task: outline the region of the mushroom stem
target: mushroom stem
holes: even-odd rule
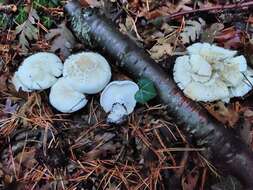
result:
[[[108,113],[107,122],[110,123],[119,124],[123,122],[128,114],[127,115],[127,110],[125,106],[123,106],[125,105],[120,103],[117,103],[113,104],[112,108],[109,114]]]

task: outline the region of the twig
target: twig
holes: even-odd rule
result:
[[[233,9],[241,9],[245,7],[249,7],[253,6],[253,1],[249,1],[249,2],[242,3],[238,3],[225,5],[219,5],[208,7],[197,9],[190,10],[186,11],[179,12],[169,15],[159,17],[152,20],[149,22],[151,23],[159,21],[168,22],[172,20],[177,18],[178,17],[190,14],[201,12],[211,11],[216,10]]]

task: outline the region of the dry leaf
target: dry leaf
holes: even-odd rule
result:
[[[150,11],[149,11],[145,6],[137,16],[144,17],[148,20],[152,19],[156,19],[157,17],[164,16],[182,11],[192,10],[193,9],[185,4],[188,4],[193,2],[190,0],[181,0],[176,4],[168,2],[163,6],[161,6],[157,9]]]
[[[214,104],[206,104],[205,107],[211,115],[212,115],[218,120],[224,124],[226,124],[231,127],[232,127],[236,124],[240,117],[240,113],[242,110],[241,106],[240,106],[239,102],[237,102],[233,104],[231,104],[226,107],[223,102],[218,102]]]
[[[35,158],[34,159],[35,153],[35,149],[31,149],[31,150],[18,153],[16,157],[15,158],[17,164],[18,166],[20,162],[21,163],[23,167],[28,168],[26,169],[30,169],[34,167],[34,166],[37,162]]]
[[[246,36],[244,32],[240,30],[233,28],[235,27],[231,27],[223,30],[217,35],[215,37],[215,41],[219,43],[219,45],[229,49],[236,49],[240,50],[244,45],[246,40]]]
[[[247,108],[246,108],[243,115],[244,120],[242,125],[242,129],[240,130],[240,134],[243,141],[251,147],[252,147],[253,139],[253,111],[251,109]]]
[[[12,114],[16,113],[18,105],[16,104],[12,105],[12,102],[10,98],[7,98],[4,109],[3,108],[3,112],[6,114],[10,114],[8,113]]]
[[[29,46],[29,41],[33,40],[37,40],[38,38],[39,31],[34,25],[36,22],[37,19],[39,22],[39,17],[35,9],[31,9],[30,13],[29,14],[28,19],[22,24],[16,27],[15,33],[18,35],[19,33],[19,44],[21,47],[22,53],[27,53]]]
[[[2,92],[8,89],[7,86],[7,82],[9,77],[9,73],[1,73],[0,76],[0,92]]]
[[[81,6],[85,7],[89,6],[93,8],[94,7],[100,7],[101,6],[101,2],[100,2],[96,0],[80,0],[80,2]]]
[[[247,58],[248,62],[248,63],[252,68],[253,66],[253,38],[252,38],[245,44],[244,48],[244,52]]]
[[[213,43],[214,40],[216,35],[220,33],[219,32],[223,29],[224,29],[224,25],[221,23],[215,23],[213,24],[208,28],[204,30],[201,36],[201,40],[202,42]]]
[[[61,23],[57,29],[51,29],[47,35],[45,36],[47,40],[52,40],[52,42],[51,51],[55,52],[58,50],[59,50],[62,57],[65,58],[69,56],[76,43],[75,37],[74,37],[72,33],[66,26],[65,22]]]
[[[199,178],[199,174],[198,170],[194,169],[188,174],[188,175],[183,177],[182,180],[182,186],[183,190],[194,190],[197,184]]]
[[[176,35],[175,33],[171,35],[171,33],[169,34],[167,34],[168,33],[169,29],[168,28],[164,28],[164,33],[155,33],[152,35],[152,39],[153,37],[155,41],[156,39],[156,43],[149,51],[149,52],[152,58],[158,61],[169,55],[172,55],[174,48],[173,44],[174,44],[176,39]],[[168,31],[166,31],[167,29]],[[165,34],[166,32],[166,35]]]
[[[186,25],[182,32],[180,34],[181,40],[183,44],[187,44],[188,43],[193,42],[199,38],[201,33],[203,30],[203,28],[206,24],[204,20],[200,18],[197,20],[199,21],[191,20],[186,21]]]
[[[166,43],[164,44],[157,44],[153,46],[150,50],[151,57],[156,60],[160,60],[162,58],[167,55],[171,55],[173,50],[173,48],[170,43]]]

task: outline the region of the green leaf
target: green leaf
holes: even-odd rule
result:
[[[39,29],[35,26],[36,22],[36,20],[39,20],[39,17],[35,9],[31,9],[29,15],[28,14],[28,19],[20,25],[17,26],[15,31],[16,35],[19,35],[19,44],[21,47],[22,52],[25,53],[28,51],[29,45],[29,41],[33,40],[37,40],[38,39]]]
[[[8,21],[7,16],[6,14],[2,13],[0,13],[0,29],[1,29],[5,27],[6,27]]]
[[[136,92],[135,97],[136,101],[142,104],[143,104],[154,98],[157,94],[155,87],[152,81],[146,78],[143,78],[138,81],[139,91]]]
[[[23,6],[22,6],[18,8],[18,13],[15,17],[15,21],[19,24],[20,24],[24,23],[27,19],[28,18],[28,14],[26,8]]]
[[[50,17],[46,16],[42,16],[42,19],[41,19],[44,26],[49,29],[50,28],[51,28],[54,22],[53,21]]]
[[[50,8],[57,7],[59,5],[59,1],[57,0],[34,0],[33,3],[33,7],[36,9],[38,9],[42,7],[46,7]]]

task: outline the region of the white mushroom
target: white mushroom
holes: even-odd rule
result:
[[[174,66],[173,73],[175,82],[176,82],[180,89],[184,89],[190,83],[192,79],[191,78],[192,73],[191,72],[191,66],[189,60],[189,56],[182,56],[177,58]]]
[[[211,78],[212,70],[211,65],[204,59],[201,56],[197,55],[192,55],[191,54],[189,62],[190,61],[192,76],[193,80],[201,82],[206,82]]]
[[[200,55],[209,62],[214,62],[218,60],[223,60],[229,58],[231,58],[236,55],[237,51],[233,51],[225,49],[221,47],[215,46],[217,45],[212,45],[208,43],[196,43],[192,45],[188,47],[187,46],[187,50],[189,54],[198,54]]]
[[[239,97],[243,96],[249,92],[253,87],[253,70],[249,68],[246,72],[246,74],[244,74],[244,78],[243,79],[240,83],[240,84],[235,87],[234,87],[230,89],[231,91],[231,97]]]
[[[72,87],[80,92],[90,94],[94,94],[99,92],[107,85],[110,80],[111,76],[111,71],[110,67],[108,63],[104,57],[97,53],[89,52],[84,52],[69,56],[66,60],[64,64],[63,75],[64,78],[69,81],[69,83]]]
[[[61,78],[51,87],[49,98],[51,105],[59,111],[65,113],[71,113],[81,109],[82,108],[87,104],[87,100],[84,94],[81,93],[73,89],[69,83],[63,78]]]
[[[33,90],[31,90],[26,86],[22,83],[17,73],[18,72],[15,72],[13,77],[12,78],[12,83],[14,84],[16,91],[19,91],[20,88],[21,90],[26,92],[30,92]]]
[[[30,56],[24,60],[22,64],[15,73],[13,77],[12,81],[17,91],[21,88],[24,91],[29,91],[46,89],[52,86],[62,74],[62,70],[63,66],[61,61],[59,57],[52,53],[42,52],[41,52]]]
[[[124,81],[114,81],[108,84],[103,91],[100,98],[100,103],[106,113],[109,113],[107,120],[110,123],[116,123],[116,124],[120,123],[125,119],[123,118],[131,113],[132,113],[136,104],[135,95],[139,88],[137,84],[131,81],[126,80]]]
[[[212,79],[205,83],[203,83],[195,81],[191,82],[184,90],[185,95],[190,98],[197,101],[203,101],[207,102],[208,101],[223,100],[226,102],[228,101],[229,97],[229,91],[225,83],[220,80],[219,80],[217,75],[213,75]]]
[[[249,92],[252,88],[253,77],[251,69],[247,68],[246,60],[244,56],[235,56],[236,51],[227,50],[227,49],[206,43],[197,43],[192,45],[187,48],[189,55],[182,56],[177,58],[174,67],[174,79],[180,89],[182,89],[185,95],[194,100],[199,101],[213,101],[220,100],[228,102],[230,98],[242,96]]]

